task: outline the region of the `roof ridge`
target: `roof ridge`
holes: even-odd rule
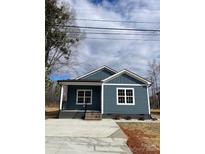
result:
[[[94,69],[85,74],[79,76],[74,79],[78,80],[82,78],[90,75],[100,70],[105,69],[105,68],[111,72],[116,73],[114,74],[119,73],[117,71],[105,65],[102,66],[96,69]]]

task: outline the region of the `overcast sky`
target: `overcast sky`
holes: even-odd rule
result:
[[[74,54],[72,60],[75,64],[72,69],[65,68],[57,75],[55,75],[55,79],[73,78],[86,72],[90,70],[101,66],[106,65],[115,69],[119,71],[126,68],[142,76],[146,77],[147,63],[153,59],[157,59],[159,62],[160,54],[160,42],[155,40],[159,40],[159,35],[116,35],[96,34],[98,35],[90,34],[86,34],[86,37],[98,38],[131,39],[140,39],[138,40],[113,40],[99,39],[95,40],[91,39],[85,39],[81,41]],[[64,0],[69,2],[70,6],[75,10],[77,19],[98,19],[103,20],[126,21],[149,22],[154,22],[152,23],[138,23],[116,22],[106,22],[77,20],[77,25],[81,26],[104,27],[130,28],[151,29],[160,29],[160,7],[159,0]],[[132,34],[135,33],[142,33],[144,34],[149,32],[120,31],[91,30],[86,31],[99,32],[112,32]]]

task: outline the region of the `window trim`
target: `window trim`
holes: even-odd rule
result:
[[[135,105],[135,95],[134,88],[129,88],[121,87],[117,87],[116,90],[116,95],[117,105]],[[121,89],[125,90],[125,94],[124,99],[125,97],[125,103],[119,103],[118,98],[118,90],[120,90]],[[126,90],[132,90],[133,94],[132,99],[133,97],[133,103],[127,103],[127,99],[126,96],[127,98],[126,94]],[[131,97],[130,95],[129,97]]]
[[[76,92],[76,105],[87,105],[85,104],[89,105],[92,105],[92,89],[77,89]],[[90,95],[91,99],[91,102],[89,103],[85,103],[85,91],[90,91],[91,93],[91,97]],[[83,102],[84,103],[79,103],[78,100],[78,91],[84,91]]]

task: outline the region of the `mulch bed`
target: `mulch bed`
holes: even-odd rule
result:
[[[157,141],[158,143],[159,137],[157,134],[156,136],[156,130],[154,130],[155,132],[153,133],[152,134],[150,130],[148,131],[146,131],[146,125],[143,129],[140,125],[139,128],[137,125],[133,124],[126,124],[120,123],[119,125],[124,132],[128,137],[128,141],[127,143],[129,147],[133,153],[134,154],[160,154],[160,150],[159,143],[156,144]],[[149,128],[148,126],[147,128]]]

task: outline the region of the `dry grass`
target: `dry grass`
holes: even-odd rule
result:
[[[128,137],[128,141],[127,143],[133,153],[134,154],[139,154],[137,153],[144,154],[159,154],[160,152],[160,123],[126,123],[122,122],[124,123],[118,123],[118,124]]]
[[[160,109],[151,109],[151,113],[153,114],[157,114],[160,115]]]
[[[45,109],[45,117],[46,119],[51,118],[58,118],[59,111],[59,107],[54,106],[50,107],[46,106]]]
[[[55,107],[46,107],[45,110],[46,112],[50,112],[59,110],[59,108]]]

